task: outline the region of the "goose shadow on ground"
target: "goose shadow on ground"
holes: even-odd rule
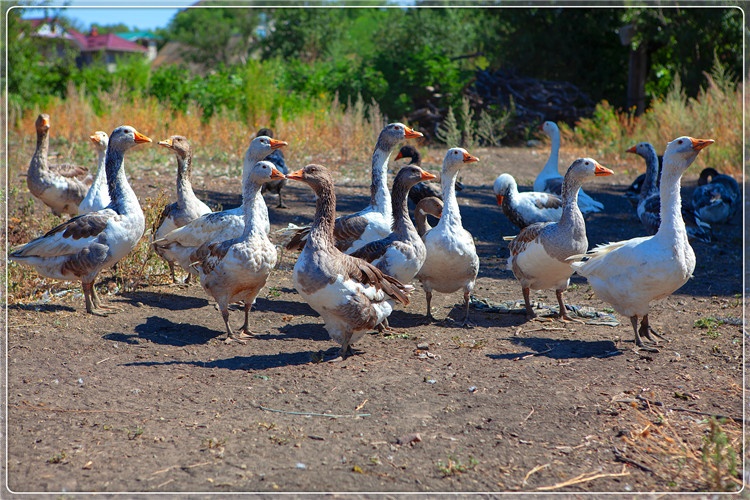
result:
[[[543,337],[510,337],[502,340],[524,347],[528,351],[502,354],[487,354],[491,359],[502,360],[514,360],[528,355],[541,356],[556,360],[571,359],[579,359],[597,357],[609,357],[624,354],[621,350],[616,347],[613,341],[606,340],[602,341],[591,341],[547,338]]]
[[[298,316],[305,315],[303,316],[319,317],[318,313],[310,307],[307,303],[283,300],[262,298],[258,297],[255,304],[252,308],[252,311],[266,311]]]
[[[313,359],[320,358],[318,354],[307,351],[300,351],[302,352],[254,355],[246,356],[235,356],[228,358],[209,361],[192,360],[188,361],[173,360],[167,361],[150,361],[123,363],[122,366],[171,366],[180,365],[193,366],[201,368],[214,369],[241,370],[245,371],[252,370],[256,371],[286,366],[303,365],[312,363]]]
[[[137,305],[138,303],[152,307],[176,311],[200,308],[207,306],[209,302],[207,298],[201,298],[175,294],[162,291],[156,292],[150,292],[142,291],[128,292],[123,293],[119,295],[132,305]]]
[[[192,324],[175,323],[165,318],[156,316],[149,316],[145,323],[135,326],[135,334],[115,333],[110,333],[103,336],[103,339],[131,344],[140,344],[143,339],[155,344],[179,346],[207,344],[212,339],[226,335],[223,329],[219,330],[210,329],[203,326]]]
[[[282,326],[278,329],[278,333],[255,333],[253,337],[263,340],[283,340],[298,339],[320,341],[327,341],[332,342],[322,322],[320,323],[308,323]]]
[[[57,304],[45,303],[46,304],[34,303],[29,303],[27,304],[13,304],[8,306],[8,309],[32,312],[50,313],[66,311],[67,312],[74,312],[77,310],[75,307]]]

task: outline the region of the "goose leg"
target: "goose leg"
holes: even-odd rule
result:
[[[434,322],[434,318],[431,312],[431,306],[432,292],[429,290],[425,290],[426,298],[427,310],[426,315],[421,324],[430,324]]]
[[[85,300],[87,313],[99,316],[105,317],[115,312],[115,308],[104,307],[101,303],[92,282],[86,283],[82,281],[82,288]]]
[[[663,340],[667,341],[669,340],[657,332],[654,328],[650,326],[648,318],[648,313],[642,317],[640,330],[640,334],[646,337],[650,341],[654,344],[659,345],[659,342],[652,337],[651,334]]]
[[[123,311],[123,309],[119,307],[110,305],[106,305],[102,303],[100,298],[92,281],[92,297],[95,307],[101,310],[108,311],[109,315],[114,313]]]
[[[338,356],[334,358],[329,360],[329,362],[341,362],[347,357],[352,354],[350,343],[353,332],[349,331],[342,334],[343,341]]]
[[[565,306],[562,294],[563,294],[564,289],[556,290],[556,294],[559,306],[560,313],[559,314],[559,320],[580,323],[585,323],[581,320],[572,318],[568,316],[566,307]]]
[[[227,333],[227,337],[224,341],[225,344],[230,344],[235,341],[241,344],[246,344],[246,341],[240,338],[236,337],[230,326],[229,321],[229,312],[226,301],[222,301],[218,303],[218,304],[223,320],[224,320]]]
[[[637,315],[630,316],[630,318],[633,329],[635,334],[635,339],[636,347],[635,351],[644,350],[644,351],[657,353],[660,351],[655,348],[645,346],[641,338],[638,327],[638,319]],[[648,328],[647,321],[646,323],[646,328]]]
[[[462,323],[462,327],[469,328],[474,326],[469,320],[469,314],[470,296],[471,288],[466,288],[464,292],[464,302],[465,314],[464,319]]]
[[[528,319],[532,319],[537,316],[530,304],[530,287],[522,287],[522,291],[525,303],[526,315]]]
[[[277,208],[285,209],[288,208],[286,204],[285,205],[282,199],[281,189],[279,189],[278,196],[279,199],[278,203]]]
[[[249,313],[251,309],[252,305],[252,301],[245,301],[244,306],[244,322],[238,334],[235,338],[238,340],[244,340],[249,339],[253,337],[250,331],[249,326]]]

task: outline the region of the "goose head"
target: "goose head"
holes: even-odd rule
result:
[[[395,122],[387,125],[383,128],[378,138],[376,149],[381,149],[385,151],[390,151],[394,148],[401,142],[406,139],[418,138],[424,135],[399,122]]]
[[[259,161],[252,166],[252,168],[248,169],[248,180],[257,185],[258,185],[275,180],[285,179],[285,175],[278,170],[271,162],[265,161]]]
[[[316,164],[310,164],[301,169],[286,175],[286,178],[289,179],[303,182],[311,187],[316,193],[320,193],[326,186],[332,193],[333,187],[333,179],[329,170],[324,166]]]
[[[652,144],[645,142],[641,142],[630,148],[626,150],[626,152],[636,154],[647,160],[652,158],[658,162],[656,152]]]
[[[415,208],[415,212],[416,212],[423,216],[431,215],[437,218],[441,218],[444,204],[443,201],[436,197],[430,196],[422,199],[418,202]]]
[[[565,176],[566,178],[570,178],[579,182],[583,182],[585,179],[596,176],[605,176],[612,175],[614,172],[610,169],[603,166],[595,160],[591,158],[578,158],[570,166]]]
[[[419,183],[419,182],[432,180],[437,177],[433,174],[425,171],[416,165],[408,165],[400,169],[394,180],[394,185],[398,184],[403,185],[409,188]]]
[[[510,174],[504,173],[496,178],[493,185],[493,191],[496,196],[498,206],[501,206],[504,198],[513,188],[517,189],[516,181]]]
[[[668,143],[664,155],[664,168],[666,169],[668,164],[674,169],[681,173],[685,171],[695,159],[700,151],[714,143],[715,141],[711,139],[697,139],[686,136],[682,136]]]
[[[448,150],[444,158],[443,165],[443,171],[452,171],[457,170],[470,163],[478,162],[479,158],[468,153],[464,148],[456,147]]]
[[[540,129],[548,136],[552,137],[556,134],[559,134],[559,128],[554,121],[545,121],[540,125]]]
[[[407,158],[411,159],[410,164],[421,165],[421,156],[418,150],[414,147],[410,145],[403,145],[400,149],[394,160],[398,160],[403,158]]]
[[[246,167],[252,167],[254,164],[263,159],[275,150],[288,145],[286,141],[275,140],[268,136],[256,136],[251,142],[245,154],[244,161]]]
[[[45,133],[49,130],[50,126],[50,118],[48,114],[44,113],[39,114],[35,123],[35,126],[37,133]]]
[[[157,144],[168,149],[172,151],[177,155],[184,159],[190,155],[191,151],[191,147],[186,137],[179,135],[174,135],[163,141],[159,141]]]
[[[141,143],[152,142],[150,138],[137,131],[133,126],[123,125],[114,130],[110,136],[108,146],[108,152],[112,150],[125,151],[136,145]]]
[[[89,137],[90,139],[98,151],[106,151],[109,141],[109,137],[107,133],[103,131],[97,131]]]

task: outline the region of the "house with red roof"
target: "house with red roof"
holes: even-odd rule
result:
[[[91,64],[96,61],[100,61],[106,64],[110,71],[114,70],[118,57],[134,54],[140,54],[145,57],[149,57],[149,50],[141,44],[131,41],[112,33],[100,34],[95,26],[87,35],[72,29],[63,27],[53,19],[43,19],[29,19],[35,29],[34,36],[45,40],[43,52],[46,57],[59,56],[66,50],[72,48],[77,51],[76,62],[79,67]]]

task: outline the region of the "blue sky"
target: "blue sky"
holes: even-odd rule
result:
[[[86,29],[93,23],[104,25],[123,23],[132,29],[136,27],[143,30],[165,27],[180,8],[191,5],[194,1],[159,0],[155,1],[132,0],[128,2],[118,1],[107,2],[99,0],[67,0],[68,6],[63,6],[63,1],[53,2],[48,11],[50,14],[58,9],[61,14],[68,18],[79,21]],[[42,9],[24,9],[23,18],[43,17],[44,13]]]

